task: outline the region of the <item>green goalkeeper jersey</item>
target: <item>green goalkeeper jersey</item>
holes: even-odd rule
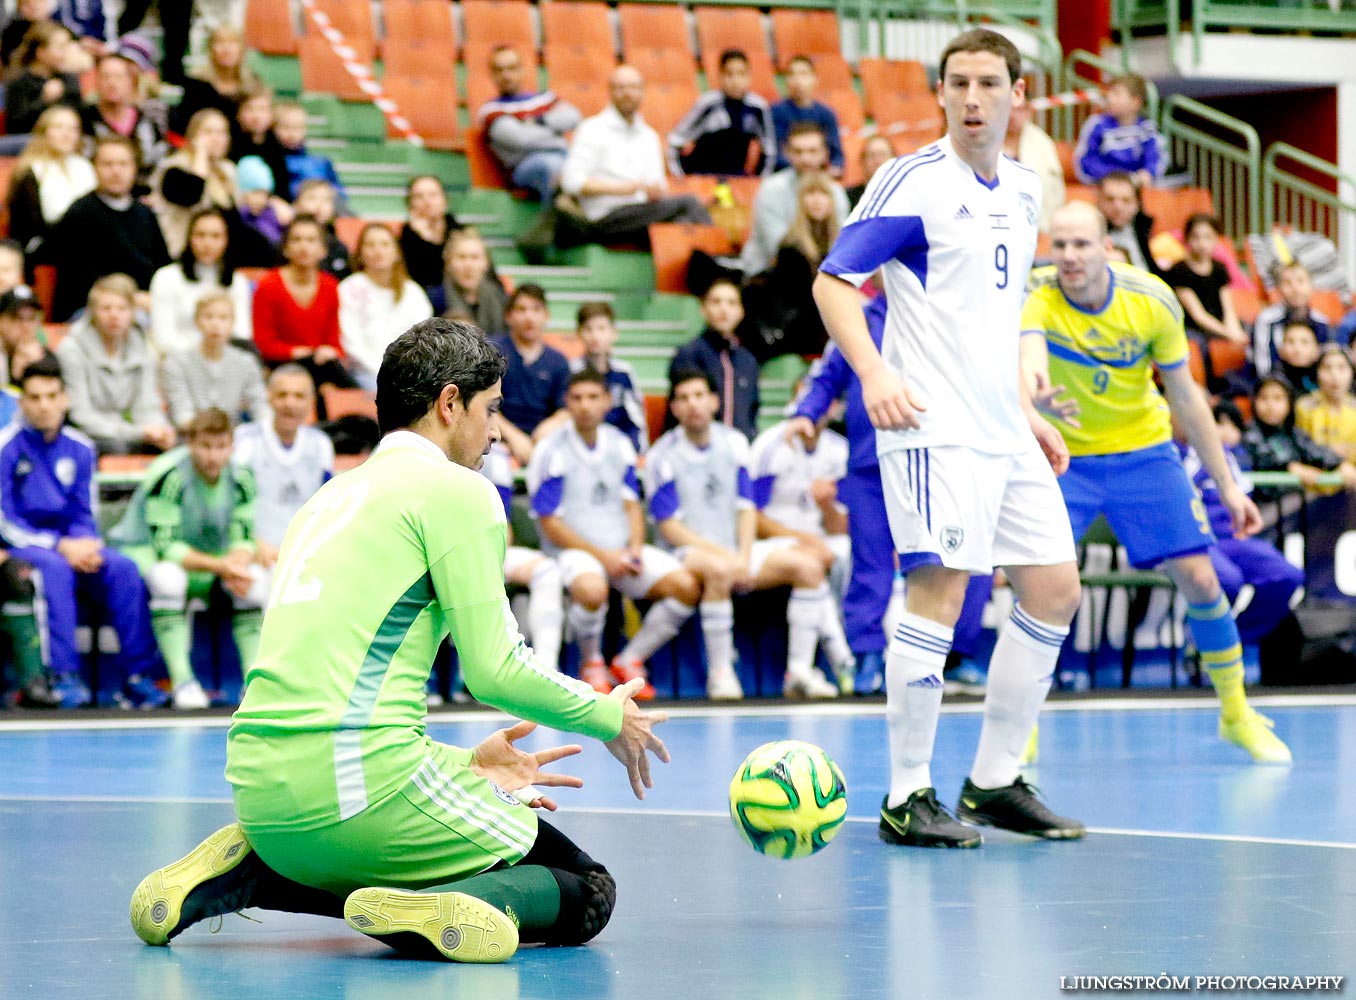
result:
[[[390,434],[367,462],[327,483],[295,516],[281,547],[257,658],[246,674],[246,690],[229,733],[226,776],[234,787],[239,819],[254,828],[312,829],[347,819],[406,784],[429,754],[432,741],[425,734],[425,687],[439,642],[450,632],[468,690],[479,700],[527,720],[608,741],[621,731],[621,704],[539,663],[520,635],[505,594],[502,571],[507,531],[503,506],[493,484],[478,473],[450,462],[431,442],[409,431]],[[469,763],[470,750],[455,750],[454,763]]]

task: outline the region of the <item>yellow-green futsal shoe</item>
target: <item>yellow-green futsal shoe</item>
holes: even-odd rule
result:
[[[423,893],[384,888],[364,888],[351,893],[345,902],[344,917],[350,927],[375,938],[386,938],[393,947],[402,948],[421,939],[431,945],[447,960],[465,963],[496,963],[508,960],[518,950],[519,934],[515,922],[503,912],[480,899],[458,892]]]

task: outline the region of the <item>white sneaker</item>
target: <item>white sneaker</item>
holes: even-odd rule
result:
[[[819,670],[812,668],[807,672],[799,672],[787,671],[784,678],[783,695],[788,698],[804,698],[816,700],[831,699],[839,696],[839,688],[827,680]]]
[[[173,694],[173,708],[180,710],[189,710],[204,709],[210,707],[210,701],[197,679],[183,683],[175,688]]]
[[[733,670],[713,673],[708,676],[707,687],[708,699],[722,701],[743,700],[744,693],[737,677]]]

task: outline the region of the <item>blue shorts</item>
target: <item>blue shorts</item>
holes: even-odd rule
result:
[[[1074,538],[1079,540],[1099,514],[1104,514],[1121,545],[1126,548],[1131,563],[1138,568],[1152,568],[1169,559],[1206,552],[1214,542],[1204,506],[1189,481],[1176,448],[1170,442],[1164,444],[1121,454],[1072,457],[1068,471],[1058,480],[1067,507]]]

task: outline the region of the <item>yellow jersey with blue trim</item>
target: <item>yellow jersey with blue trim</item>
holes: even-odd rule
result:
[[[1183,324],[1183,313],[1173,291],[1160,279],[1130,265],[1111,261],[1108,297],[1099,309],[1087,309],[1069,300],[1058,284],[1056,267],[1042,267],[1032,273],[1022,315],[1022,335],[1044,335],[1048,346],[1051,384],[1066,388],[1065,394],[1079,405],[1078,426],[1059,420],[1053,421],[1065,439],[1072,456],[1116,454],[1157,446],[1172,439],[1168,405],[1154,384],[1153,368],[1170,369],[1187,363],[1189,352]]]

